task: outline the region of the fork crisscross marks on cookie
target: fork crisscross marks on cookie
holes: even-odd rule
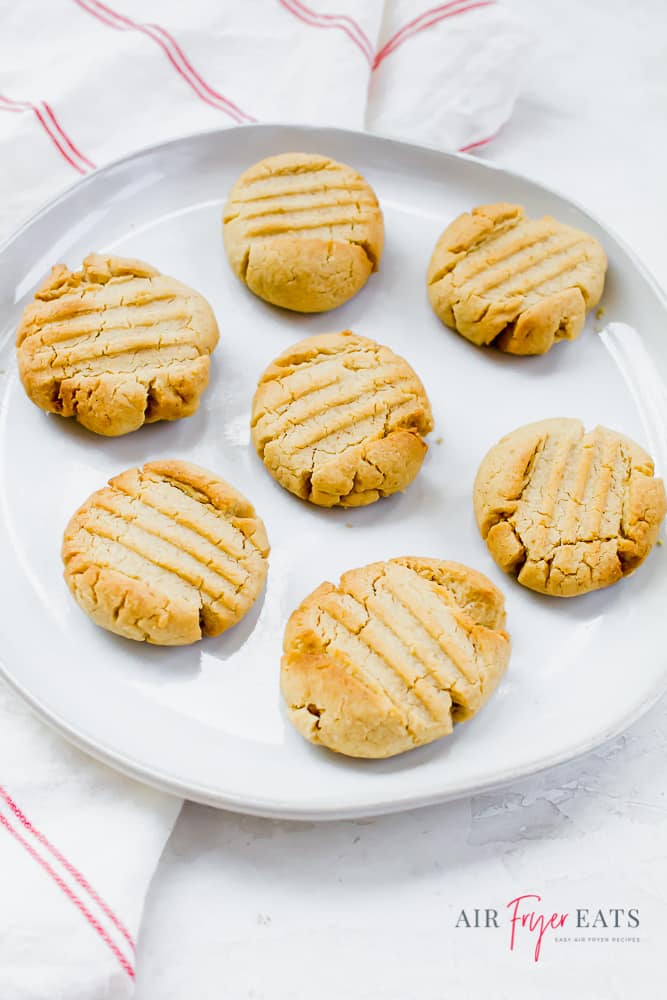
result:
[[[663,481],[653,478],[653,464],[649,456],[632,441],[601,426],[586,434],[579,420],[554,419],[529,425],[510,434],[490,450],[480,467],[475,484],[475,509],[480,530],[498,564],[530,589],[558,596],[571,596],[610,585],[634,570],[646,557],[654,543],[666,508]]]
[[[346,331],[307,339],[293,346],[271,364],[260,380],[252,408],[252,438],[258,453],[277,482],[298,496],[323,506],[360,506],[404,488],[419,471],[426,449],[423,436],[433,428],[430,406],[422,384],[408,364],[386,347]]]
[[[290,717],[299,731],[312,741],[353,756],[384,757],[427,743],[451,732],[454,724],[475,714],[494,689],[507,664],[510,643],[504,630],[503,597],[484,576],[458,564],[406,557],[344,573],[338,586],[324,583],[292,615],[285,634],[281,684]]]
[[[208,380],[211,353],[218,340],[217,324],[208,303],[194,291],[141,262],[89,254],[79,272],[71,272],[63,265],[56,267],[25,310],[17,335],[19,371],[28,396],[42,409],[76,419],[91,430],[106,435],[122,434],[159,419],[175,419],[193,414]]]
[[[435,248],[428,271],[429,296],[435,312],[447,324],[478,345],[494,344],[501,349],[516,354],[542,354],[558,340],[576,338],[583,328],[586,311],[597,304],[602,293],[606,266],[606,256],[598,241],[588,234],[549,217],[537,220],[526,219],[520,205],[497,204],[479,207],[459,217],[444,231]]]
[[[284,154],[263,160],[245,172],[232,188],[223,216],[225,246],[233,269],[254,293],[274,304],[299,311],[321,311],[339,305],[357,291],[378,266],[383,246],[383,220],[376,196],[364,178],[351,168],[325,157],[311,154]]]
[[[180,644],[195,641],[203,635],[217,635],[240,620],[253,604],[262,588],[267,570],[268,543],[263,525],[249,502],[223,481],[187,462],[155,462],[120,474],[89,498],[69,523],[63,545],[66,580],[78,602],[98,624],[127,637],[162,644]]]

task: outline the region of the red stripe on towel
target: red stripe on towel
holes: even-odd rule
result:
[[[463,0],[451,0],[451,2],[430,9],[413,19],[392,35],[375,57],[373,65],[374,70],[397,48],[410,38],[445,19],[475,9],[495,5],[496,0],[478,0],[472,3],[467,3]]]
[[[33,859],[55,883],[79,911],[98,934],[112,952],[123,969],[131,979],[135,978],[134,969],[101,925],[77,895],[70,888],[51,866],[13,826],[5,816],[0,813],[0,823],[7,831],[27,852]]]
[[[0,94],[0,110],[13,111],[31,111],[35,116],[43,129],[66,161],[81,174],[86,174],[90,169],[94,169],[95,165],[77,149],[58,121],[51,107],[46,102],[42,101],[41,106],[28,101],[15,101]]]
[[[460,148],[458,151],[464,153],[479,147],[485,146],[486,145],[496,138],[498,133],[495,133],[491,135],[479,140],[470,143]]]
[[[362,53],[371,66],[373,62],[373,46],[366,34],[357,22],[346,15],[328,14],[319,14],[313,11],[298,0],[278,0],[281,6],[301,21],[313,27],[325,29],[337,29],[344,32]]]
[[[65,132],[56,118],[51,106],[44,100],[42,106],[46,114],[50,120],[53,126],[64,141],[67,146],[76,157],[91,169],[95,169],[95,164],[80,151]]]
[[[0,796],[23,826],[38,842],[44,846],[63,867],[78,885],[85,890],[113,924],[125,938],[133,951],[135,947],[133,938],[122,922],[111,909],[107,903],[103,900],[81,872],[53,845],[43,833],[34,827],[30,821],[2,786],[0,786]]]
[[[175,70],[202,101],[219,110],[224,112],[240,124],[257,121],[254,118],[208,84],[193,66],[176,40],[167,30],[160,25],[136,22],[96,0],[73,0],[79,7],[108,26],[118,30],[133,30],[141,33],[152,39],[162,50]]]
[[[293,3],[306,13],[310,13],[315,17],[323,21],[338,22],[346,22],[356,34],[361,42],[372,56],[374,48],[372,43],[360,25],[355,19],[343,14],[337,14],[319,13],[311,11],[299,0],[293,0]]]

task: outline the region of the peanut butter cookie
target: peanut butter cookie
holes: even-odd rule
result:
[[[405,488],[417,475],[428,447],[422,437],[433,429],[430,404],[419,378],[403,358],[373,341],[345,331],[308,338],[290,347],[269,366],[260,379],[252,406],[252,438],[257,452],[274,478],[293,494],[321,506],[363,506]]]
[[[605,252],[597,240],[588,234],[547,216],[537,220],[526,219],[522,206],[501,203],[481,206],[460,216],[447,227],[439,239],[431,259],[427,277],[429,298],[434,311],[440,319],[476,345],[493,345],[508,353],[523,355],[546,353],[558,340],[574,340],[584,327],[586,311],[596,306],[602,294],[607,264]]]
[[[223,217],[224,244],[233,270],[252,292],[269,303],[294,311],[307,313],[326,311],[341,305],[358,292],[379,265],[384,239],[383,217],[375,193],[363,177],[351,168],[321,155],[290,153],[267,158],[246,170],[232,187]]]
[[[291,722],[307,740],[352,757],[387,758],[452,733],[453,724],[473,717],[493,692],[506,668],[510,652],[502,594],[485,576],[459,563],[409,557],[376,563],[344,573],[338,585],[323,583],[301,603],[289,619],[285,633],[280,684]]]
[[[206,470],[185,462],[169,460],[153,462],[124,472],[111,479],[108,486],[93,493],[72,518],[65,531],[62,552],[66,581],[78,605],[101,627],[128,638],[160,645],[184,645],[206,636],[216,636],[240,621],[256,601],[266,579],[269,548],[264,526],[251,504],[230,485]]]
[[[143,262],[92,253],[84,259],[81,271],[72,272],[64,265],[55,266],[24,311],[16,339],[20,377],[28,397],[42,410],[74,418],[92,432],[114,437],[136,430],[147,422],[178,419],[194,414],[209,380],[210,354],[218,342],[218,329],[214,314],[204,298],[186,286]]]
[[[660,524],[667,508],[663,481],[654,477],[653,461],[638,445],[620,434],[600,426],[587,433],[579,420],[561,418],[541,421],[519,428],[499,441],[482,460],[474,485],[474,508],[479,529],[498,565],[528,588],[552,596],[571,597],[611,585],[634,570],[644,561],[657,539]]]

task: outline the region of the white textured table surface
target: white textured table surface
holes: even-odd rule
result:
[[[625,735],[582,760],[494,793],[395,817],[325,825],[274,823],[186,805],[156,876],[146,910],[138,956],[138,1000],[236,1000],[242,998],[343,1000],[431,1000],[487,997],[592,1000],[653,1000],[664,995],[663,935],[667,924],[667,881],[665,785],[667,703],[663,702]],[[607,221],[641,256],[664,287],[667,283],[665,176],[667,172],[667,60],[665,56],[667,13],[663,0],[646,0],[632,5],[616,0],[507,0],[535,33],[536,55],[513,120],[482,155],[561,190]],[[539,894],[536,912],[569,912],[571,929],[577,908],[588,908],[590,923],[599,908],[639,909],[639,927],[627,930],[625,914],[618,916],[619,929],[580,930],[579,935],[603,940],[555,941],[576,931],[546,932],[538,964],[532,960],[536,935],[520,929],[511,953],[507,902],[527,892]],[[472,923],[475,907],[498,909],[500,929],[455,926],[463,907]]]

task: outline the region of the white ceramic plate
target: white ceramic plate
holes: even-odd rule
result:
[[[664,302],[639,263],[604,228],[566,200],[525,179],[471,159],[346,131],[254,125],[188,137],[138,154],[92,174],[37,215],[0,252],[0,559],[1,657],[5,676],[41,715],[82,748],[134,777],[196,800],[253,814],[318,819],[387,812],[467,794],[571,758],[617,733],[653,703],[663,691],[667,548],[657,548],[636,575],[605,591],[564,602],[530,593],[497,570],[476,530],[471,505],[472,482],[480,458],[500,435],[526,422],[562,414],[620,429],[649,448],[664,469],[666,449],[664,380],[667,375],[667,317]],[[278,690],[282,630],[289,613],[314,586],[355,566],[405,553],[459,560],[487,573],[505,592],[513,649],[509,670],[498,692],[479,716],[442,741],[385,762],[348,760],[308,745],[285,720]],[[114,473],[146,460],[166,456],[186,458],[218,472],[251,498],[265,521],[272,547],[267,592],[241,624],[220,638],[169,651],[127,641],[96,628],[73,602],[62,579],[59,552],[62,530],[73,510]],[[112,251],[146,260],[202,292],[214,307],[221,331],[211,382],[197,416],[172,424],[153,425],[121,439],[102,439],[67,421],[42,414],[25,398],[16,373],[12,339],[21,308],[51,264],[62,260],[74,268],[89,250]],[[407,492],[358,511],[323,511],[299,501],[273,483],[249,441],[249,406],[258,376],[274,355],[305,335],[349,328],[387,344],[411,361],[432,399],[436,426],[423,470]],[[448,220],[477,203],[517,200],[533,214],[548,213],[593,232],[605,246],[610,260],[603,325],[591,318],[578,342],[558,346],[543,358],[513,358],[477,349],[443,327],[430,311],[425,291],[425,270],[436,238]],[[362,170],[376,190],[385,213],[387,241],[381,269],[356,298],[332,314],[305,317],[273,309],[252,296],[233,276],[223,253],[220,217],[227,190],[240,171],[265,155],[294,149],[324,152]]]

